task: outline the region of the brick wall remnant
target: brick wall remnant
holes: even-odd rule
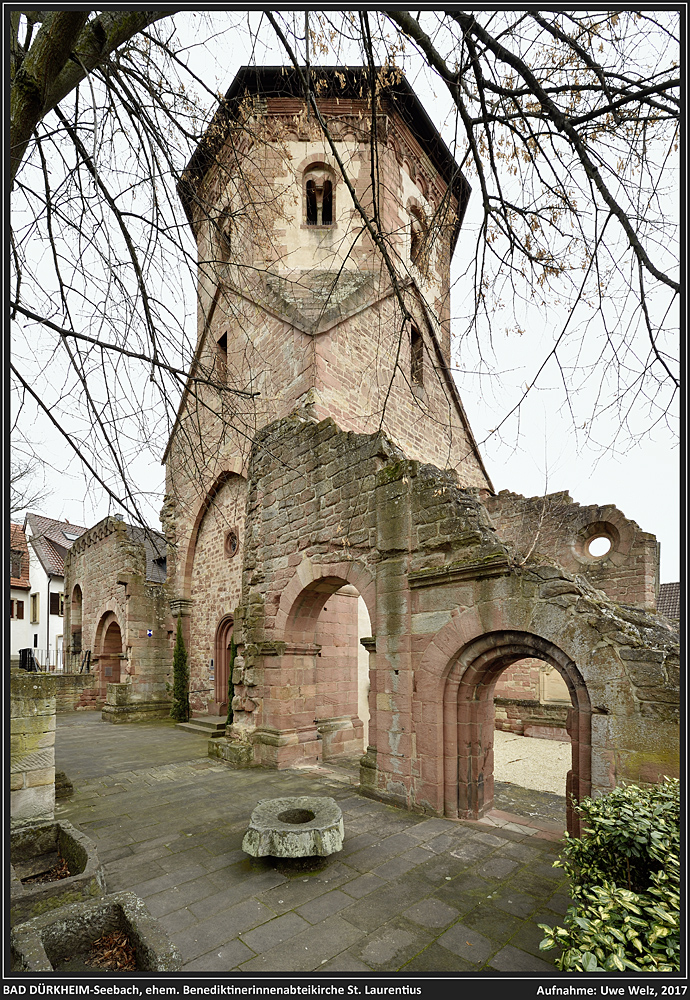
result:
[[[617,602],[655,611],[659,584],[659,546],[655,536],[642,530],[613,505],[582,506],[572,500],[567,492],[528,498],[505,490],[494,496],[486,497],[484,501],[498,535],[514,548],[518,562],[535,551],[553,560],[569,573],[580,575]],[[608,552],[600,556],[590,554],[589,546],[594,538],[605,538],[610,545]]]
[[[76,613],[79,623],[80,657],[90,650],[90,671],[97,679],[95,697],[106,721],[157,717],[169,715],[172,665],[172,621],[166,584],[165,543],[159,533],[131,526],[114,517],[107,517],[81,536],[68,552],[65,562],[65,636],[73,636],[72,618]],[[125,711],[113,712],[107,702],[108,685],[114,682],[128,686]],[[87,692],[77,707],[85,707],[92,701]]]

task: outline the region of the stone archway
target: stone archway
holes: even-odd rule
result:
[[[554,643],[532,633],[506,630],[486,633],[466,644],[451,661],[445,680],[443,702],[443,756],[444,813],[448,816],[477,819],[491,809],[493,802],[493,737],[494,727],[493,692],[498,677],[506,667],[525,657],[536,657],[555,667],[567,685],[571,700],[567,723],[572,749],[572,764],[566,784],[568,832],[579,836],[578,818],[572,807],[572,800],[577,801],[591,792],[591,704],[585,683],[574,662]]]
[[[304,743],[312,742],[310,756],[325,761],[344,756],[361,755],[363,751],[363,724],[358,715],[358,684],[359,678],[358,589],[341,576],[329,575],[316,578],[300,591],[288,613],[285,630],[286,648],[281,658],[280,668],[284,684],[288,676],[292,676],[292,687],[299,691],[294,703],[294,719],[301,722],[300,738]]]
[[[71,599],[70,636],[68,637],[69,645],[68,653],[74,657],[75,661],[82,654],[82,619],[83,599],[81,586],[77,583],[73,588]]]
[[[209,715],[227,716],[229,708],[228,694],[229,690],[231,649],[234,620],[232,615],[226,615],[221,620],[216,630],[214,651],[215,657],[215,670],[214,674],[215,694],[215,702],[209,704]]]
[[[366,750],[370,733],[375,732],[375,664],[375,642],[371,634],[375,632],[375,582],[370,572],[357,562],[319,564],[304,560],[285,590],[276,620],[292,649],[310,658],[302,663],[313,662],[313,713],[320,743],[320,759],[327,760],[342,756],[360,755]]]
[[[303,560],[281,591],[280,602],[266,639],[247,649],[241,642],[236,662],[238,680],[234,686],[232,738],[240,741],[249,737],[255,745],[257,762],[280,768],[305,762],[363,753],[363,723],[359,715],[360,679],[365,672],[360,665],[359,640],[372,638],[360,635],[359,620],[364,620],[374,630],[375,586],[373,575],[362,565],[353,561],[324,564]],[[372,677],[375,656],[367,642],[368,679]],[[375,701],[367,690],[370,728]],[[359,616],[359,597],[366,606],[367,615]],[[256,678],[263,680],[260,688],[256,686]]]
[[[105,699],[107,692],[107,684],[112,683],[119,683],[121,678],[122,646],[122,637],[119,623],[112,612],[104,617],[98,630],[102,636],[98,658],[98,668],[100,683],[100,696]]]

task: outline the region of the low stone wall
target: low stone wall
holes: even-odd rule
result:
[[[11,821],[13,825],[53,819],[55,799],[55,768],[54,747],[56,723],[56,685],[54,675],[28,672],[11,669],[10,710],[11,723],[10,734],[11,806]]]
[[[495,697],[494,702],[494,724],[496,729],[526,736],[564,741],[570,741],[566,726],[568,705],[544,704],[534,700]]]
[[[102,708],[103,699],[99,697],[99,684],[97,674],[56,674],[52,675],[56,683],[56,709],[58,713],[90,709],[94,710]]]
[[[157,718],[169,718],[172,701],[144,701],[137,698],[133,683],[108,683],[106,700],[102,710],[102,720],[113,724],[141,721]]]

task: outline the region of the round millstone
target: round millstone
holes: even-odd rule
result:
[[[333,798],[303,796],[261,800],[252,812],[249,826],[242,843],[242,850],[252,856],[297,857],[326,856],[342,850],[344,827],[341,809]]]

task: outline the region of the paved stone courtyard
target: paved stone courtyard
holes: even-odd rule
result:
[[[68,819],[94,840],[106,871],[108,892],[127,889],[141,896],[181,951],[184,971],[293,972],[554,972],[554,952],[539,954],[540,922],[556,924],[568,906],[567,884],[560,870],[552,867],[558,851],[560,796],[528,792],[523,817],[496,811],[480,823],[421,817],[360,796],[356,790],[357,771],[346,767],[279,771],[234,770],[207,757],[207,738],[177,730],[168,720],[117,726],[102,722],[99,713],[70,713],[57,717],[56,766],[74,783],[74,795],[57,803],[56,817]],[[262,798],[323,794],[337,799],[346,825],[343,851],[324,859],[253,859],[240,847],[253,806]],[[521,809],[521,791],[513,786],[502,786],[511,809]]]

